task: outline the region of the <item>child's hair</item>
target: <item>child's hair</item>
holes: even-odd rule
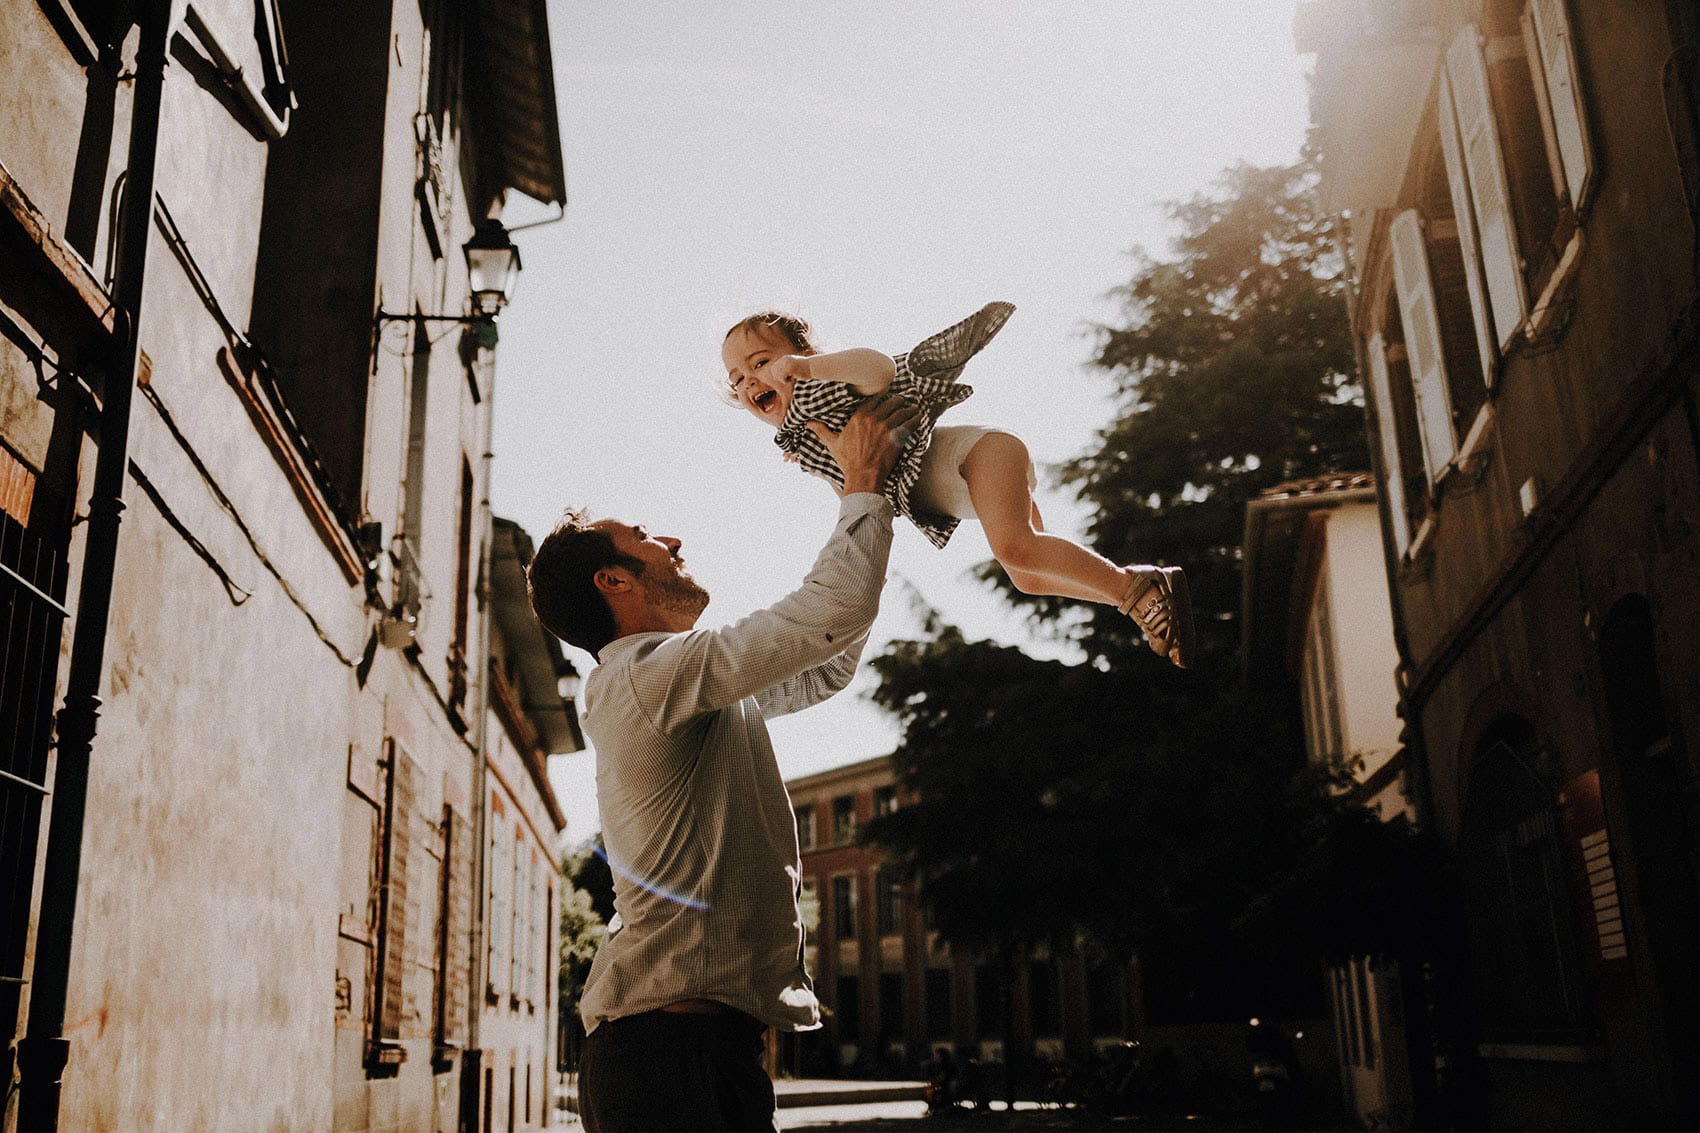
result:
[[[819,353],[812,339],[812,329],[807,321],[797,316],[773,310],[766,310],[751,315],[730,327],[724,337],[729,338],[731,334],[741,329],[751,331],[764,327],[777,330],[797,352],[804,354]]]
[[[812,338],[812,329],[809,323],[801,317],[774,310],[764,310],[742,319],[727,330],[723,341],[739,330],[755,331],[759,328],[775,329],[798,354],[814,354],[820,353]],[[727,386],[724,374],[715,386],[721,400],[730,405],[737,405],[737,399]]]

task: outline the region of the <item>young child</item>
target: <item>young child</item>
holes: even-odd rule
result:
[[[725,336],[722,352],[731,400],[777,430],[775,440],[787,458],[841,486],[843,478],[820,436],[841,427],[862,399],[888,390],[917,404],[924,411],[885,486],[886,497],[936,545],[943,547],[962,518],[979,518],[992,552],[1017,588],[1028,594],[1061,596],[1116,606],[1138,624],[1154,651],[1185,668],[1193,647],[1193,620],[1186,579],[1181,569],[1141,565],[1119,566],[1073,541],[1046,532],[1032,493],[1037,481],[1028,449],[1017,435],[995,427],[935,424],[938,415],[973,392],[957,380],[969,359],[995,335],[1014,310],[1009,303],[995,303],[895,357],[865,347],[820,354],[805,320],[769,310],[741,319]]]

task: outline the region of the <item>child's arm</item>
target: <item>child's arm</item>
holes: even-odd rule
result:
[[[838,382],[848,385],[863,396],[871,396],[885,391],[895,377],[896,367],[891,357],[871,348],[855,348],[826,354],[782,356],[769,363],[763,376],[765,380]]]

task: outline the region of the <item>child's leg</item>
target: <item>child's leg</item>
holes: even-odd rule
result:
[[[1056,595],[1107,604],[1118,603],[1128,589],[1132,573],[1069,539],[1046,533],[1028,485],[1027,474],[1030,458],[1024,443],[1012,434],[992,432],[982,437],[970,451],[962,467],[969,494],[992,551],[1019,590],[1032,594]]]

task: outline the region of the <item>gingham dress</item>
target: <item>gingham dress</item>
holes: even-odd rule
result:
[[[960,520],[955,517],[918,510],[909,501],[939,414],[973,394],[972,387],[957,382],[968,360],[991,340],[1015,310],[1011,303],[994,302],[962,321],[922,341],[906,353],[895,356],[896,374],[888,391],[906,397],[921,410],[921,416],[882,490],[887,499],[936,546],[944,547]],[[847,383],[807,381],[795,385],[791,404],[774,442],[805,469],[843,487],[843,473],[825,445],[804,424],[815,419],[838,431],[865,398]]]

